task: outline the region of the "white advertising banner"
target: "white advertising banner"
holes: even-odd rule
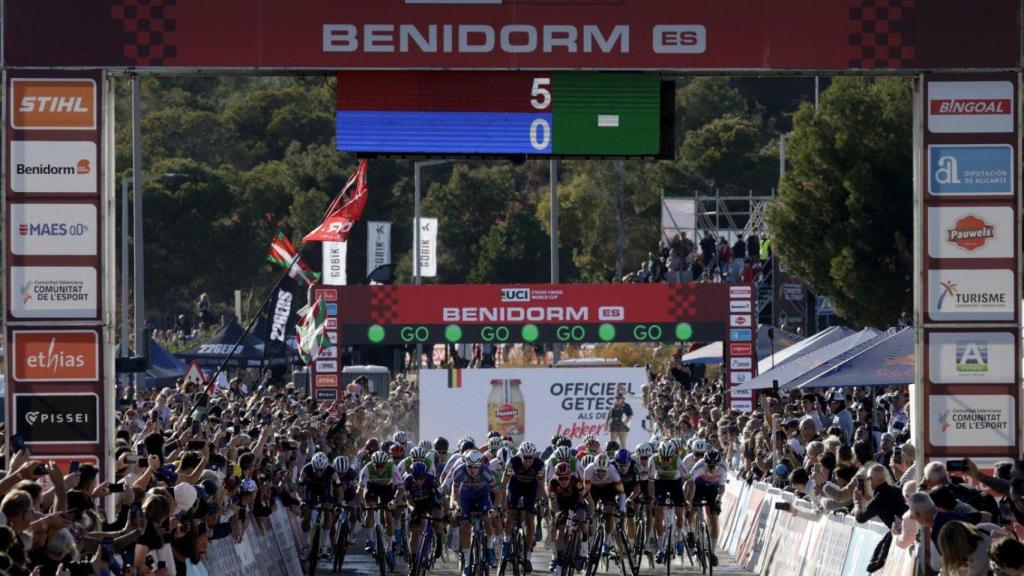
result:
[[[930,332],[928,336],[929,340],[929,373],[931,382],[938,384],[1012,384],[1015,379],[1015,363],[1014,334],[1009,332]]]
[[[928,130],[933,133],[1010,133],[1014,131],[1014,84],[1007,81],[956,81],[954,82],[930,82],[928,98]]]
[[[437,250],[438,220],[435,218],[420,218],[420,236],[419,240],[420,274],[423,277],[437,277]]]
[[[98,219],[95,205],[86,203],[76,204],[36,204],[10,203],[9,244],[14,255],[25,256],[96,256],[98,247],[97,238]]]
[[[11,305],[11,314],[16,318],[93,318],[98,316],[99,295],[96,269],[92,267],[79,267],[11,266],[10,271],[9,293]]]
[[[85,141],[12,141],[10,153],[10,177],[12,191],[20,193],[96,193],[98,179],[96,175],[97,165],[97,148],[95,142]]]
[[[527,439],[545,447],[553,435],[560,434],[578,443],[587,435],[593,434],[605,441],[609,439],[606,421],[618,392],[624,392],[625,400],[634,413],[627,439],[630,447],[648,439],[652,433],[646,427],[647,412],[642,403],[641,389],[648,379],[643,368],[538,368],[534,369],[424,370],[420,371],[419,438],[434,438],[439,435],[456,439],[468,434],[478,438],[491,429],[511,434],[517,442]]]
[[[669,241],[679,232],[687,232],[691,241],[695,241],[694,237],[696,229],[696,200],[692,198],[663,198],[661,209],[661,227],[664,240]]]
[[[1013,271],[1008,269],[982,270],[964,270],[932,269],[928,272],[928,314],[932,320],[968,322],[973,321],[1014,321],[1016,284]]]
[[[347,285],[347,242],[328,242],[326,241],[322,243],[322,264],[323,268],[322,277],[322,281],[324,285]]]
[[[378,268],[391,263],[391,222],[373,221],[369,221],[367,231],[368,235],[367,244],[367,265],[366,274],[368,275]]]
[[[1016,414],[1016,403],[1012,395],[931,395],[928,400],[931,418],[929,435],[931,443],[936,446],[969,447],[994,447],[1013,446]]]
[[[1014,258],[1014,210],[1008,206],[943,206],[928,208],[929,235],[928,242],[928,255],[933,258],[952,259],[995,258]]]

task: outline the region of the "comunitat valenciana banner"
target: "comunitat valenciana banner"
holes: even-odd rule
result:
[[[651,432],[645,429],[647,414],[642,402],[642,386],[648,381],[643,368],[538,368],[534,369],[425,370],[420,372],[420,391],[419,428],[420,438],[446,437],[451,441],[469,435],[480,440],[490,430],[511,434],[517,443],[528,439],[544,447],[556,433],[565,436],[578,443],[590,433],[604,441],[610,438],[607,425],[608,414],[620,392],[633,414],[627,441],[631,447],[649,438]]]

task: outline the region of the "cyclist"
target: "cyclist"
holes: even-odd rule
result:
[[[577,459],[581,459],[588,455],[595,456],[602,452],[601,448],[601,444],[597,437],[593,435],[587,435],[584,439],[583,443],[577,448]]]
[[[726,463],[722,460],[720,452],[712,449],[707,451],[703,458],[695,464],[691,472],[695,486],[695,493],[692,501],[693,507],[689,523],[693,523],[696,512],[696,508],[703,505],[707,514],[710,531],[711,562],[712,566],[716,566],[718,562],[717,557],[714,552],[717,548],[717,544],[719,533],[720,496],[724,491],[728,471]]]
[[[605,445],[604,452],[608,455],[609,459],[615,460],[614,459],[621,446],[617,441],[613,440],[609,440]]]
[[[495,481],[488,467],[484,465],[483,456],[478,450],[470,450],[460,462],[455,464],[451,474],[452,482],[451,504],[453,509],[457,507],[461,511],[460,520],[460,550],[464,560],[464,576],[472,576],[472,572],[475,567],[469,566],[468,557],[470,542],[470,522],[472,514],[482,514],[485,529],[489,537],[486,549],[487,561],[493,567],[498,566],[493,547],[493,534],[487,514],[492,508],[492,494],[496,487]]]
[[[334,471],[334,481],[333,486],[336,503],[342,503],[346,506],[355,507],[358,503],[359,474],[350,467],[348,460],[345,456],[341,455],[335,458],[332,464]],[[349,539],[354,537],[353,529],[357,514],[351,513],[349,517]],[[331,523],[331,542],[336,542],[336,525]]]
[[[691,472],[697,462],[703,458],[708,449],[708,442],[702,437],[698,436],[691,439],[690,444],[690,452],[683,460],[683,469],[686,476],[684,484],[684,494],[687,504],[694,499],[695,485],[691,476]],[[686,545],[692,548],[695,544],[692,529],[692,523],[688,523],[685,527],[686,535]]]
[[[563,564],[573,561],[577,570],[582,570],[584,563],[584,559],[588,551],[588,505],[586,499],[586,490],[582,479],[574,474],[568,462],[559,462],[554,471],[554,478],[547,483],[547,493],[552,511],[557,513],[554,530],[555,554],[549,567],[557,576],[561,576]],[[570,514],[574,515],[576,522],[581,528],[583,533],[579,555],[575,558],[559,558],[565,555],[566,537],[565,531],[566,521]]]
[[[615,453],[613,462],[621,480],[627,504],[627,515],[625,519],[625,524],[628,536],[631,542],[635,534],[635,508],[634,501],[646,490],[647,478],[646,473],[641,480],[640,469],[632,458],[628,449],[622,448]]]
[[[394,463],[388,454],[381,449],[371,457],[371,462],[364,466],[360,474],[360,495],[363,501],[369,506],[375,503],[378,507],[392,509],[393,503],[402,487],[402,479],[398,476]],[[369,533],[366,545],[366,551],[371,554],[375,549],[374,535],[375,519],[376,514],[367,514],[364,525]],[[390,539],[394,534],[394,519],[392,514],[382,512],[381,516],[384,520],[386,536]],[[389,548],[387,553],[389,565],[393,567],[395,561],[393,553]]]
[[[323,508],[323,525],[331,527],[331,510],[335,503],[335,496],[333,490],[334,470],[327,455],[323,452],[316,452],[310,461],[301,470],[299,484],[305,488],[302,510],[302,518],[301,527],[307,538],[311,538],[311,517],[313,508],[319,505]],[[323,546],[322,557],[331,557],[327,552],[327,546]]]
[[[536,503],[542,493],[543,485],[544,464],[537,455],[537,447],[532,442],[524,441],[519,448],[519,453],[511,458],[506,466],[507,491],[506,498],[507,503],[506,534],[511,534],[515,523],[515,516],[520,508],[525,514],[524,544],[525,568],[527,573],[532,572],[532,563],[530,557],[535,541]],[[506,536],[502,546],[503,555],[507,557],[510,553],[510,542]]]
[[[442,486],[451,486],[451,474],[454,470],[457,464],[463,460],[464,455],[476,449],[475,442],[470,436],[460,440],[458,444],[459,449],[458,452],[451,455],[444,466],[444,472],[441,477]]]
[[[407,454],[414,446],[408,439],[408,435],[405,431],[399,430],[394,433],[392,437],[393,443],[401,446],[403,453]]]
[[[606,454],[602,453],[594,457],[594,462],[586,467],[583,475],[585,487],[590,497],[594,509],[601,507],[607,508],[612,505],[617,505],[620,514],[625,513],[626,503],[626,498],[620,475]],[[604,519],[605,525],[605,540],[603,544],[603,555],[608,556],[610,552],[613,529],[613,516],[607,514]]]
[[[439,477],[443,474],[448,457],[449,443],[446,438],[439,436],[433,443],[433,454],[430,456],[435,464],[436,470],[436,476]]]
[[[417,446],[412,449],[407,457],[402,460],[396,465],[399,476],[404,477],[411,469],[415,462],[423,462],[429,474],[436,477],[433,461],[427,456],[425,451],[421,447]]]
[[[371,457],[376,451],[380,449],[380,443],[378,439],[370,437],[365,443],[363,448],[358,451],[354,459],[354,468],[357,470],[362,470],[363,466],[369,462]]]
[[[684,495],[683,484],[686,471],[683,466],[682,459],[678,457],[676,446],[671,440],[661,442],[657,454],[651,458],[651,474],[654,479],[655,499],[657,503],[669,504],[677,506],[686,506],[687,502]],[[682,534],[684,514],[680,511],[676,515],[676,531],[677,538],[675,543],[677,554],[681,556],[684,552]],[[658,541],[662,541],[664,529],[663,524],[665,508],[659,505],[655,510],[655,529]],[[664,561],[665,551],[663,546],[656,554],[656,562],[660,563]],[[672,545],[666,541],[662,546]]]
[[[507,462],[511,459],[512,455],[508,449],[503,447],[498,449],[493,457],[485,457],[485,462],[490,470],[495,480],[495,491],[493,495],[493,505],[496,511],[498,520],[494,521],[493,525],[493,529],[495,541],[505,542],[505,537],[504,522],[500,519],[505,517],[506,495],[506,477],[505,473]]]
[[[488,447],[484,455],[486,458],[491,459],[495,457],[497,453],[502,447],[502,438],[493,431],[489,436],[487,442]]]
[[[544,462],[553,455],[554,451],[559,447],[559,443],[562,439],[561,435],[555,434],[551,439],[550,443],[543,451],[540,456],[540,457]]]
[[[406,456],[405,444],[394,443],[387,449],[393,462],[397,466]]]
[[[558,464],[564,462],[568,464],[572,473],[576,475],[578,464],[573,452],[569,447],[560,446],[547,461],[545,469],[545,480],[548,484],[555,476],[555,469]]]
[[[411,465],[409,473],[403,477],[403,485],[410,516],[410,530],[412,546],[413,562],[418,562],[416,555],[419,551],[420,537],[422,533],[422,518],[432,518],[432,528],[436,536],[434,551],[436,557],[441,552],[442,525],[441,521],[443,514],[441,503],[443,499],[438,481],[429,471],[425,463],[421,461],[416,461]]]

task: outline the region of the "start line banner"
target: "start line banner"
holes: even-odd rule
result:
[[[648,439],[651,433],[643,428],[648,414],[642,403],[642,386],[648,382],[644,368],[537,368],[533,369],[495,369],[421,370],[420,375],[419,438],[443,436],[453,439],[470,434],[478,438],[490,430],[511,434],[517,444],[526,439],[545,447],[553,435],[558,434],[571,438],[576,446],[587,435],[593,434],[604,442],[610,439],[606,423],[609,410],[613,407],[617,393],[622,392],[634,415],[626,441],[630,447]]]

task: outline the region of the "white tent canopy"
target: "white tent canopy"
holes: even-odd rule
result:
[[[864,342],[875,338],[880,334],[877,330],[866,328],[860,331],[811,352],[797,357],[731,389],[733,391],[771,389],[776,380],[781,387],[837,356]]]
[[[783,349],[763,359],[758,362],[758,373],[762,374],[773,368],[777,367],[792,359],[837,341],[854,333],[851,329],[839,326],[831,326],[816,334]]]
[[[721,363],[723,356],[723,342],[717,341],[686,354],[682,356],[680,361],[684,364],[698,364]]]

